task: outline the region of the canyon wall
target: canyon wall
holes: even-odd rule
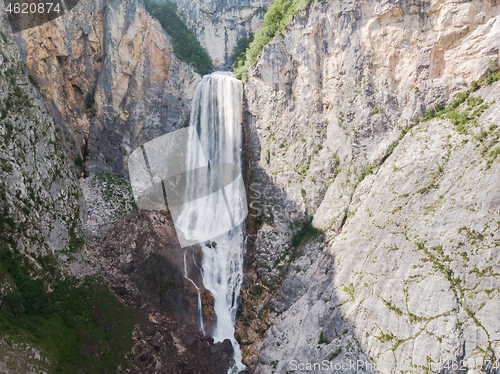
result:
[[[257,373],[286,372],[292,370],[291,361],[344,363],[360,359],[376,365],[383,372],[413,372],[432,363],[432,370],[441,371],[438,363],[464,362],[472,373],[480,361],[500,358],[497,309],[500,302],[499,232],[498,145],[498,83],[474,85],[469,98],[447,107],[452,113],[421,123],[426,108],[451,101],[460,92],[468,91],[472,81],[481,79],[497,69],[499,56],[500,10],[496,2],[400,1],[332,1],[315,3],[294,17],[287,30],[264,48],[245,85],[247,149],[249,153],[250,213],[262,228],[250,233],[249,264],[242,294],[242,315],[238,328],[245,360]],[[356,370],[371,372],[365,366]]]
[[[180,0],[174,0],[178,5],[186,19],[188,25],[195,33],[198,39],[208,52],[212,59],[215,67],[226,69],[230,67],[232,53],[238,39],[243,36],[248,37],[251,32],[255,32],[257,28],[261,25],[264,15],[271,1],[268,0],[252,1],[224,0],[220,1],[204,0],[200,1]]]
[[[161,28],[160,24],[147,13],[140,2],[127,0],[122,2],[82,0],[71,12],[47,24],[21,32],[16,39],[25,56],[29,72],[37,82],[56,119],[70,129],[81,149],[87,171],[93,174],[104,170],[119,174],[126,173],[126,160],[129,154],[142,143],[184,125],[188,120],[191,96],[199,79],[192,67],[182,62],[174,55],[170,39]]]
[[[18,50],[8,35],[0,30],[0,77],[1,141],[0,145],[1,177],[0,185],[2,220],[2,247],[17,250],[26,255],[35,257],[42,256],[67,248],[72,240],[76,240],[82,236],[82,223],[84,208],[83,200],[76,177],[75,165],[66,153],[64,144],[69,143],[71,148],[70,135],[54,121],[40,95],[30,82]]]

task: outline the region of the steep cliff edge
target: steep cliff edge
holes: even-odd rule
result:
[[[94,174],[104,170],[119,174],[126,173],[126,156],[144,142],[184,125],[189,115],[190,99],[199,77],[190,66],[178,60],[173,53],[170,40],[156,20],[149,16],[140,2],[134,1],[115,2],[82,0],[72,11],[52,22],[23,32],[16,39],[25,56],[30,73],[39,84],[41,93],[49,104],[55,117],[72,131],[82,152],[87,171]]]
[[[316,3],[296,16],[284,33],[263,49],[245,87],[250,176],[253,183],[250,212],[263,224],[249,253],[250,266],[245,280],[239,328],[244,356],[257,373],[292,371],[291,361],[306,363],[330,361],[335,365],[364,358],[384,372],[414,372],[419,365],[439,372],[445,363],[463,363],[472,371],[480,361],[500,358],[497,309],[499,298],[498,173],[498,83],[472,86],[469,97],[456,94],[468,90],[472,81],[483,78],[497,67],[499,56],[500,10],[495,2],[331,2]],[[426,114],[427,119],[440,112],[439,119],[418,123],[426,108],[452,100],[445,114],[440,107]],[[307,220],[308,214],[315,216],[311,225]]]

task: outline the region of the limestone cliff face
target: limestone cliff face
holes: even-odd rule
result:
[[[39,94],[29,81],[19,52],[8,35],[0,30],[0,160],[1,164],[0,193],[1,225],[0,244],[3,250],[17,250],[29,257],[44,256],[69,247],[71,240],[79,238],[82,234],[83,205],[73,162],[66,154],[64,143],[68,142],[68,135],[53,119]]]
[[[157,21],[150,17],[139,2],[133,1],[118,2],[82,0],[70,13],[50,23],[23,32],[17,40],[24,52],[30,73],[38,81],[42,94],[59,120],[70,128],[87,159],[86,168],[92,174],[103,170],[126,174],[126,159],[129,153],[142,143],[184,125],[189,115],[190,98],[199,77],[190,66],[178,60],[173,53],[170,41]]]
[[[472,373],[476,360],[500,358],[497,308],[500,303],[499,196],[498,130],[500,106],[495,101],[500,93],[498,83],[479,89],[455,111],[466,118],[465,130],[445,119],[416,123],[429,105],[444,104],[494,67],[499,58],[500,8],[495,2],[426,1],[422,2],[381,2],[333,1],[315,4],[294,18],[287,31],[268,45],[252,70],[245,88],[250,173],[253,184],[250,211],[262,224],[249,251],[250,266],[244,285],[241,320],[238,327],[245,359],[259,373],[292,371],[291,360],[305,363],[329,360],[335,364],[365,358],[383,372],[415,372],[415,367],[433,365],[431,370],[440,371],[438,363],[463,361]],[[303,242],[291,244],[292,234],[299,230],[293,223],[303,218],[305,212],[314,216],[312,225],[325,231],[325,241],[305,229]]]
[[[190,0],[174,0],[185,15],[188,26],[192,29],[213,60],[214,65],[219,68],[227,68],[229,67],[233,49],[238,39],[243,36],[248,36],[250,32],[255,32],[257,28],[261,25],[265,12],[271,1],[267,0],[250,1],[228,0],[217,1],[209,0],[192,1]]]

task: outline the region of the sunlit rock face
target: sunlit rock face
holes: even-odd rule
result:
[[[255,242],[249,250],[249,266],[242,293],[242,316],[238,327],[244,359],[259,373],[293,371],[290,361],[309,363],[331,360],[334,364],[359,359],[374,363],[383,372],[416,372],[415,367],[436,363],[431,369],[439,372],[439,363],[462,362],[472,371],[478,362],[500,356],[495,310],[499,302],[499,191],[497,182],[500,166],[497,156],[499,115],[498,82],[478,90],[456,110],[468,114],[464,131],[445,118],[417,123],[427,107],[446,103],[488,73],[499,59],[500,7],[493,2],[375,2],[333,1],[315,4],[295,17],[286,31],[263,49],[245,87],[249,182],[254,184],[250,199],[260,210],[261,229],[250,239]],[[298,231],[297,221],[304,212],[313,215],[312,225],[325,231],[325,240],[310,234],[300,245],[291,246],[292,234]],[[259,211],[249,208],[249,214],[259,215]]]
[[[268,0],[252,0],[248,1],[230,0],[215,1],[211,0],[201,0],[197,1],[183,0],[174,0],[185,15],[188,26],[194,31],[198,39],[207,50],[212,59],[216,68],[229,68],[233,49],[238,39],[243,36],[248,36],[250,32],[255,32],[262,22],[265,13],[268,7],[273,2]]]
[[[22,32],[16,40],[25,53],[29,72],[39,83],[41,92],[58,120],[71,130],[88,161],[85,166],[91,174],[104,170],[116,173],[126,173],[126,158],[131,151],[144,142],[183,126],[188,119],[190,99],[199,77],[192,68],[175,57],[170,40],[157,21],[148,15],[140,3],[134,1],[110,2],[82,0],[70,13],[48,24]]]

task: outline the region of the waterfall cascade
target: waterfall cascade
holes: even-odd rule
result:
[[[200,270],[204,287],[210,291],[214,300],[214,308],[217,319],[213,334],[216,343],[230,338],[233,346],[236,365],[229,372],[237,372],[245,368],[241,361],[241,352],[234,336],[236,314],[240,289],[243,277],[243,255],[246,245],[244,237],[244,215],[246,215],[246,196],[241,193],[242,183],[241,173],[242,159],[242,83],[228,74],[217,73],[205,76],[196,88],[192,105],[186,170],[195,170],[201,164],[209,165],[203,173],[208,173],[208,178],[203,179],[211,186],[207,191],[214,192],[203,198],[196,198],[207,193],[200,194],[200,190],[207,190],[206,186],[200,185],[199,173],[188,174],[186,182],[185,203],[175,222],[178,233],[188,240],[202,242],[203,259]],[[200,328],[204,329],[200,308]],[[200,154],[200,142],[203,154]]]

